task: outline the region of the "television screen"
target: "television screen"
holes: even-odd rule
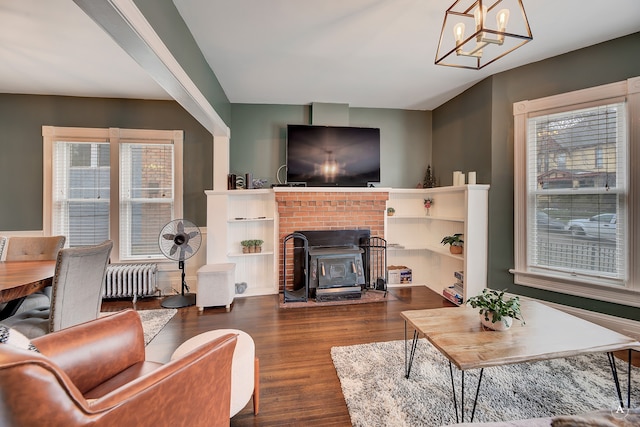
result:
[[[373,128],[299,125],[287,125],[287,147],[286,151],[287,181],[291,183],[304,183],[308,186],[342,186],[363,187],[370,183],[380,183],[380,129]]]

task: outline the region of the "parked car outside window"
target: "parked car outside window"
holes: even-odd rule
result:
[[[616,214],[608,213],[597,215],[584,219],[577,219],[569,221],[568,228],[572,235],[577,236],[581,236],[585,235],[594,237],[610,239],[615,239],[617,226],[616,228],[617,219]]]
[[[565,223],[561,221],[552,218],[544,212],[538,211],[536,213],[536,224],[538,229],[546,229],[552,232],[558,232],[565,231],[567,227]]]

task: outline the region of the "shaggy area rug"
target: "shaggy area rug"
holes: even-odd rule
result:
[[[145,345],[147,345],[173,317],[177,313],[177,309],[152,309],[148,310],[138,310],[137,312],[140,316],[143,328]],[[101,316],[107,315],[113,313],[107,312],[102,312]]]
[[[331,354],[341,385],[353,426],[441,426],[456,422],[451,389],[451,380],[448,360],[425,339],[421,339],[417,347],[410,378],[404,378],[404,340],[331,348]],[[600,409],[611,408],[617,401],[613,380],[606,353],[499,367],[486,368],[484,372],[474,422],[503,421],[559,415],[579,414]],[[465,374],[465,421],[469,420],[479,372],[474,370]],[[618,371],[626,398],[626,362],[617,361]],[[454,365],[453,369],[460,406],[460,373]],[[636,389],[632,391],[631,408],[635,407],[640,400],[640,390]]]
[[[285,303],[283,300],[284,296],[280,293],[279,302],[279,308],[297,308],[314,307],[329,306],[342,305],[359,304],[380,302],[393,301],[398,299],[388,291],[386,294],[382,291],[364,291],[360,299],[350,299],[331,301],[325,301],[317,302],[315,299],[311,298],[306,302],[289,302]]]

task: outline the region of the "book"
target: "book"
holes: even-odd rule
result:
[[[462,304],[463,300],[463,299],[462,295],[458,293],[451,287],[443,289],[443,296],[449,300],[450,301],[458,305]]]

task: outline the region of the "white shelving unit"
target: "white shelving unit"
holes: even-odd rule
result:
[[[387,207],[395,208],[395,215],[385,217],[385,238],[387,242],[387,265],[403,265],[412,269],[412,285],[425,285],[439,293],[456,282],[454,271],[464,271],[464,300],[481,292],[487,285],[488,185],[466,185],[426,189],[390,189]],[[443,237],[455,233],[464,233],[464,253],[460,255],[451,254],[448,247],[440,243]],[[428,216],[424,205],[424,200],[430,196],[434,201]]]
[[[272,294],[278,293],[276,273],[277,253],[277,224],[274,192],[268,189],[252,190],[206,191],[207,199],[207,264],[232,262],[236,264],[235,282],[247,282],[247,290],[236,297]],[[241,240],[259,239],[264,241],[262,251],[258,253],[242,253]]]

